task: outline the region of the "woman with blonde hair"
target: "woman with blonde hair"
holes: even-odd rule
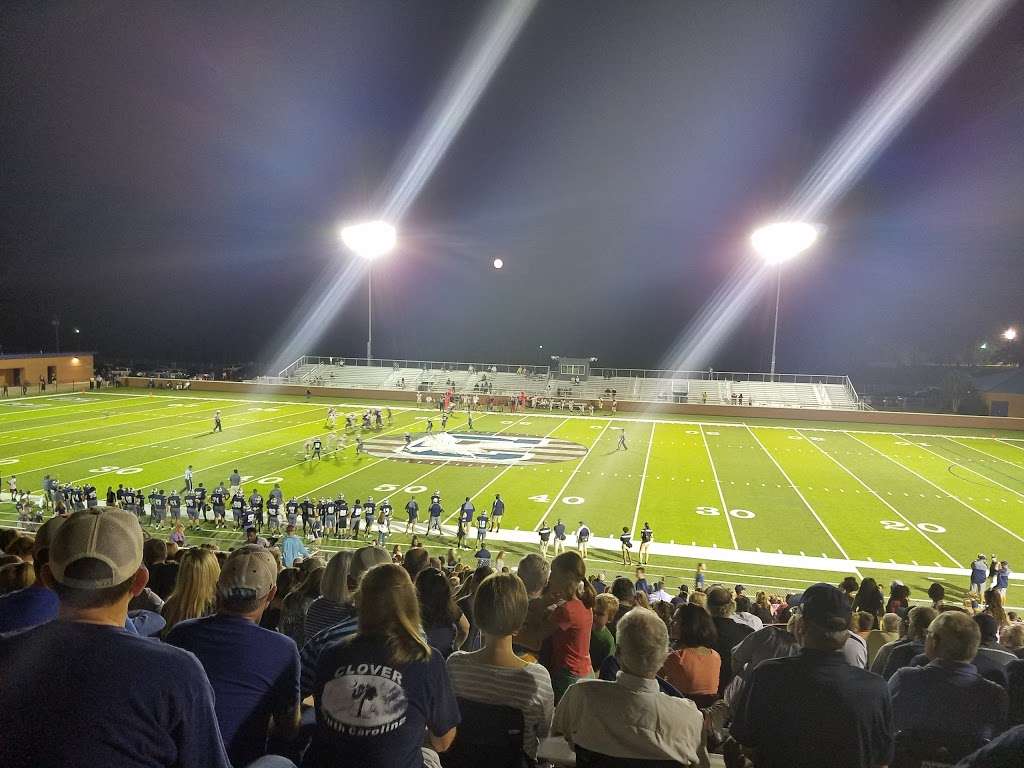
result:
[[[546,667],[550,672],[556,703],[569,686],[581,679],[593,677],[589,648],[593,622],[592,610],[596,602],[596,592],[586,577],[586,564],[577,552],[569,551],[559,555],[552,561],[546,596],[550,601],[548,620],[551,631],[551,652]]]
[[[18,561],[13,563],[0,567],[0,595],[6,594],[29,587],[36,582],[35,572],[32,564],[22,561]]]
[[[205,547],[195,547],[185,551],[180,560],[174,589],[163,606],[161,613],[166,622],[163,632],[163,637],[179,622],[212,614],[215,609],[216,586],[219,578],[221,569],[215,551]]]
[[[984,591],[985,608],[983,612],[989,614],[996,620],[997,624],[1000,629],[1007,626],[1011,623],[1004,608],[1002,596],[998,589],[991,588]]]
[[[460,714],[442,656],[428,645],[423,634],[416,590],[405,568],[394,564],[384,564],[371,568],[363,578],[354,598],[359,628],[353,636],[325,648],[317,664],[314,687],[316,728],[302,765],[308,768],[341,768],[347,766],[378,768],[397,766],[440,768],[438,755],[452,744]],[[422,747],[426,729],[431,748]]]
[[[391,561],[385,550],[371,545],[355,550],[344,550],[337,553],[329,560],[323,572],[320,587],[320,596],[315,598],[309,605],[304,618],[304,637],[308,639],[322,630],[354,616],[353,592],[357,585],[357,577],[373,566]]]
[[[521,711],[523,715],[523,750],[530,760],[535,760],[539,742],[548,736],[554,705],[554,696],[548,672],[542,665],[523,660],[513,652],[512,637],[525,621],[530,599],[524,585],[517,575],[498,573],[487,578],[481,583],[474,596],[474,610],[484,639],[483,648],[473,652],[456,652],[449,657],[447,666],[455,693],[463,702],[463,707],[471,707],[472,703],[493,704],[497,702]],[[456,752],[461,751],[463,745],[456,744]]]

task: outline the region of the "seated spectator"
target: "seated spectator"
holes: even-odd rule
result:
[[[1010,624],[1010,620],[1005,610],[1003,603],[1003,599],[998,589],[987,589],[984,594],[985,607],[983,612],[991,617],[995,620],[998,630]]]
[[[981,635],[981,642],[974,663],[981,675],[1000,682],[1003,678],[1003,669],[1008,664],[1017,659],[1016,655],[1006,650],[999,645],[997,637],[998,629],[998,622],[991,614],[983,613],[973,617],[979,628]]]
[[[301,579],[283,600],[279,631],[293,639],[299,648],[305,643],[305,617],[310,606],[321,594],[321,585],[325,568],[320,560],[313,558],[304,562],[300,569]]]
[[[194,653],[203,666],[215,693],[215,708],[222,738],[233,766],[245,766],[264,754],[268,732],[289,740],[297,733],[299,721],[299,656],[294,641],[284,635],[259,627],[258,622],[275,595],[277,564],[270,552],[263,546],[248,544],[235,549],[229,556],[220,574],[216,590],[217,613],[211,616],[179,622],[166,637],[166,643]]]
[[[669,632],[677,650],[670,652],[661,671],[661,675],[684,695],[695,696],[717,695],[719,688],[719,677],[721,669],[721,658],[713,648],[717,641],[717,631],[709,614],[699,606],[683,605],[676,609]]]
[[[578,553],[570,551],[561,553],[552,561],[547,593],[554,606],[549,610],[548,621],[551,631],[551,652],[546,664],[550,674],[557,702],[569,686],[582,679],[592,677],[594,673],[590,662],[589,645],[593,622],[592,610],[596,597],[590,582],[586,580],[586,565]]]
[[[348,640],[330,645],[322,653],[316,667],[314,690],[316,729],[302,764],[307,768],[389,768],[393,766],[440,768],[437,752],[444,752],[454,740],[460,713],[444,663],[438,651],[431,649],[422,633],[416,591],[406,569],[392,564],[382,564],[368,570],[355,596],[359,630]],[[426,730],[431,748],[422,747]]]
[[[152,538],[145,541],[144,548],[144,562],[149,572],[149,578],[148,587],[164,601],[168,599],[175,587],[179,566],[178,562],[168,562],[168,544],[161,540]]]
[[[11,592],[27,588],[35,582],[36,578],[32,563],[19,561],[0,567],[0,595],[5,595]]]
[[[439,569],[429,568],[420,572],[415,582],[423,626],[428,644],[439,652],[445,660],[466,641],[470,630],[469,621],[456,604],[448,579]]]
[[[767,593],[763,591],[756,592],[756,598],[750,609],[751,613],[755,616],[762,622],[762,626],[774,623],[774,618],[770,602]]]
[[[494,573],[493,569],[488,566],[478,566],[472,573],[469,579],[465,581],[457,595],[457,605],[469,624],[469,634],[460,648],[468,651],[479,649],[481,641],[480,632],[474,621],[473,610],[473,596],[476,589],[483,580]]]
[[[910,610],[908,617],[907,632],[902,639],[881,647],[871,670],[882,675],[887,681],[898,669],[909,665],[914,657],[924,652],[924,644],[928,627],[938,614],[934,609],[924,606],[917,606]]]
[[[981,677],[970,662],[974,658],[981,640],[981,634],[976,623],[967,615],[953,611],[940,614],[930,625],[924,651],[930,661],[926,666],[900,668],[889,681],[894,723],[897,730],[928,731],[946,735],[957,734],[975,739],[986,740],[1001,731],[1006,721],[1008,701],[1006,692],[1000,686]]]
[[[1024,724],[1012,728],[977,751],[957,763],[955,768],[1024,768]]]
[[[474,599],[474,612],[483,636],[483,648],[473,652],[456,652],[449,657],[447,665],[455,695],[464,701],[509,706],[522,712],[524,721],[523,750],[530,759],[535,759],[538,745],[548,735],[554,706],[554,696],[548,672],[543,666],[520,659],[512,652],[512,634],[525,620],[529,602],[525,586],[517,576],[510,574],[496,574],[485,579],[477,590]]]
[[[321,578],[320,595],[311,602],[305,614],[303,634],[304,638],[309,638],[326,628],[334,625],[352,616],[354,612],[348,581],[351,564],[354,554],[352,550],[344,550],[337,553],[328,561]]]
[[[1008,725],[1015,725],[1024,724],[1024,660],[1017,660],[1004,667],[1007,679],[1007,690],[1009,698]]]
[[[720,586],[714,586],[707,591],[707,609],[712,618],[718,636],[712,648],[718,653],[721,662],[718,693],[720,697],[733,678],[732,661],[732,649],[754,631],[750,626],[736,622],[732,618],[735,611],[735,604],[732,591]]]
[[[1024,659],[1024,624],[1020,623],[1015,623],[1004,627],[1000,634],[1000,645],[1007,650],[1011,652],[1020,659]]]
[[[5,679],[0,689],[0,762],[6,768],[50,766],[117,766],[123,768],[190,766],[231,767],[217,726],[211,685],[195,656],[125,631],[128,601],[145,586],[148,574],[142,563],[143,532],[134,514],[111,507],[98,507],[70,515],[54,533],[41,577],[60,602],[60,618],[26,631],[0,637],[0,665]]]
[[[792,615],[786,626],[770,625],[749,635],[737,646],[733,649],[732,658],[734,677],[732,682],[725,692],[723,698],[732,711],[740,711],[747,682],[759,664],[769,659],[800,655],[800,645],[794,633],[797,617]]]
[[[619,607],[609,626],[613,636],[616,631],[617,622],[627,613],[633,608],[636,602],[636,591],[633,584],[628,578],[619,576],[612,582],[611,593],[619,600]]]
[[[352,610],[349,616],[336,624],[326,628],[306,640],[300,652],[301,670],[301,692],[303,697],[312,695],[315,682],[315,673],[320,656],[324,649],[354,634],[358,627],[356,612],[355,594],[365,573],[376,565],[388,563],[389,559],[384,550],[374,546],[365,546],[352,552],[347,579],[352,602]]]
[[[428,551],[415,543],[415,535],[414,542],[405,553],[403,561],[403,565],[413,583],[421,571],[429,567],[430,556]]]
[[[33,543],[35,547],[32,566],[35,574],[35,581],[28,587],[0,596],[0,633],[24,629],[42,624],[57,618],[59,605],[57,596],[45,583],[42,577],[42,571],[48,559],[50,541],[66,518],[62,517],[52,517],[41,525],[37,532]]]
[[[164,604],[161,613],[166,623],[164,636],[180,621],[210,615],[215,609],[216,586],[221,570],[216,554],[210,549],[203,547],[195,547],[186,551],[181,559],[174,590]]]
[[[755,765],[791,768],[820,768],[824,762],[835,768],[890,765],[893,757],[894,739],[890,697],[884,680],[847,662],[842,652],[849,637],[850,604],[844,592],[828,584],[816,584],[805,590],[794,629],[802,647],[798,656],[763,661],[750,675],[744,706],[734,719],[730,734],[741,744],[756,751]]]
[[[569,687],[556,708],[552,730],[555,735],[563,735],[578,754],[582,751],[610,757],[670,761],[686,764],[698,762],[701,745],[703,716],[691,700],[669,696],[660,692],[656,677],[668,654],[668,634],[663,622],[650,610],[637,608],[626,614],[619,622],[616,634],[618,659],[621,669],[615,681],[583,680]]]
[[[299,572],[296,567],[282,569],[277,576],[275,595],[269,606],[264,612],[259,626],[276,631],[279,627],[284,597],[292,590],[299,579]]]
[[[870,630],[867,634],[866,638],[869,667],[871,666],[881,647],[899,639],[900,616],[894,613],[888,613],[883,615],[880,625],[880,629]]]
[[[850,630],[866,642],[869,634],[873,631],[880,631],[871,629],[875,622],[875,617],[865,612],[861,611],[853,614],[851,621],[852,625]],[[898,615],[896,614],[885,614],[888,615]]]
[[[607,593],[599,593],[596,597],[593,612],[593,624],[590,642],[590,651],[591,665],[594,670],[599,670],[605,659],[615,653],[615,639],[608,628],[607,624],[614,616],[618,609],[618,599]]]

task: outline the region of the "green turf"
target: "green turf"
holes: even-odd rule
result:
[[[582,459],[539,465],[484,466],[416,463],[356,455],[352,446],[320,461],[305,461],[301,451],[307,439],[324,433],[325,398],[122,390],[0,401],[0,472],[5,480],[0,525],[15,519],[6,491],[6,477],[16,472],[20,488],[39,489],[44,473],[78,484],[90,479],[101,492],[121,482],[146,489],[180,487],[187,463],[208,487],[226,479],[234,468],[266,491],[278,481],[287,495],[324,495],[342,490],[348,498],[393,495],[397,521],[411,492],[424,499],[439,488],[449,517],[463,497],[473,496],[479,508],[499,491],[507,503],[505,529],[531,531],[543,520],[563,519],[571,531],[584,519],[598,537],[617,536],[623,525],[635,532],[649,520],[659,542],[755,552],[930,566],[964,566],[979,552],[995,552],[1015,565],[1024,562],[1024,439],[1004,433],[735,418],[693,418],[621,413],[584,417],[545,412],[477,414],[476,431],[562,438],[589,449]],[[835,582],[842,575],[809,567],[741,564],[725,554],[706,558],[712,577],[785,591],[822,578]],[[691,580],[695,558],[655,555],[651,564],[672,582]],[[396,403],[394,421],[384,433],[422,432],[427,411]],[[899,577],[917,587],[928,582],[927,574],[878,569],[880,582]],[[593,565],[615,573],[616,553],[592,549]],[[212,413],[221,409],[225,431],[211,434]],[[525,552],[533,544],[502,542],[509,554]],[[620,428],[625,430],[629,451],[615,450]],[[456,413],[448,430],[464,429],[465,414]],[[232,533],[207,531],[203,534],[234,541]],[[967,578],[945,577],[960,587]]]

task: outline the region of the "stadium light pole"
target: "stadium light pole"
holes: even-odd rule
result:
[[[758,228],[750,235],[750,242],[755,251],[770,265],[776,267],[776,294],[770,368],[770,381],[775,381],[777,336],[780,309],[782,264],[796,257],[812,246],[818,238],[820,227],[805,222],[789,221],[770,223]]]
[[[395,227],[383,221],[376,220],[343,226],[340,232],[342,242],[348,249],[367,262],[368,270],[368,324],[367,361],[372,360],[372,286],[373,262],[393,250],[397,239]]]

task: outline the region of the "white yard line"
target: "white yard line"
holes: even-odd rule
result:
[[[604,427],[602,428],[597,437],[580,460],[536,524],[532,527],[531,531],[536,531],[542,523],[546,520],[565,491],[581,467],[590,456],[593,450],[600,442],[605,433],[611,425],[611,419],[608,419]]]
[[[751,428],[747,425],[747,430],[785,479],[790,488],[794,491],[845,559],[849,560],[850,558],[848,554],[788,474],[774,456],[766,447]],[[861,573],[857,572],[858,578],[862,578]]]
[[[707,455],[715,483],[718,490],[721,506],[721,512],[725,519],[727,524],[734,549],[739,549],[728,506],[725,500],[724,493],[710,449],[702,424],[698,426]]]
[[[1024,446],[1016,444],[1016,443],[1011,441],[1011,440],[995,438],[995,441],[1004,444],[1022,451],[1024,451]]]
[[[867,443],[850,434],[850,437],[896,465],[904,469],[963,506],[1014,538],[1024,543],[1024,538],[996,521],[957,496],[933,482],[906,465]]]
[[[981,454],[990,459],[994,459],[1001,462],[1008,464],[1018,469],[1024,469],[1024,465],[1017,463],[974,447],[961,442],[957,439],[946,437],[948,441],[966,448]]]
[[[94,405],[102,405],[110,409],[107,413],[101,409],[81,411],[82,418],[71,418],[78,414],[65,414],[69,419],[58,426],[74,426],[100,419],[116,418],[120,416],[144,413],[162,408],[166,408],[166,404],[155,405],[151,408],[135,408],[135,404],[126,405],[120,408],[110,407],[121,402],[116,401],[97,403],[77,403],[73,405],[55,407],[53,410],[67,408],[90,408]],[[56,415],[48,415],[41,411],[33,411],[29,413],[23,413],[30,418],[6,421],[0,421],[0,426],[12,428],[0,430],[0,434],[6,437],[21,433],[42,430],[55,426],[52,422],[42,423],[31,423],[46,419],[56,418]]]
[[[635,536],[636,528],[644,490],[651,451],[653,446],[656,424],[652,424],[651,433],[650,435],[643,468],[641,475],[640,485],[637,497],[631,528],[630,527],[631,536]]]
[[[836,458],[819,446],[813,440],[806,440],[810,444],[839,467],[879,501],[908,525],[911,530],[915,531],[924,538],[951,562],[962,568],[962,564],[937,543],[931,537],[897,509],[856,474]],[[798,434],[802,434],[800,428],[794,429]]]
[[[960,467],[1009,492],[1024,498],[1024,493],[1015,490],[995,480],[980,472],[940,454],[919,443],[909,439],[907,442],[924,451],[939,458],[944,461],[948,461],[952,465]]]

